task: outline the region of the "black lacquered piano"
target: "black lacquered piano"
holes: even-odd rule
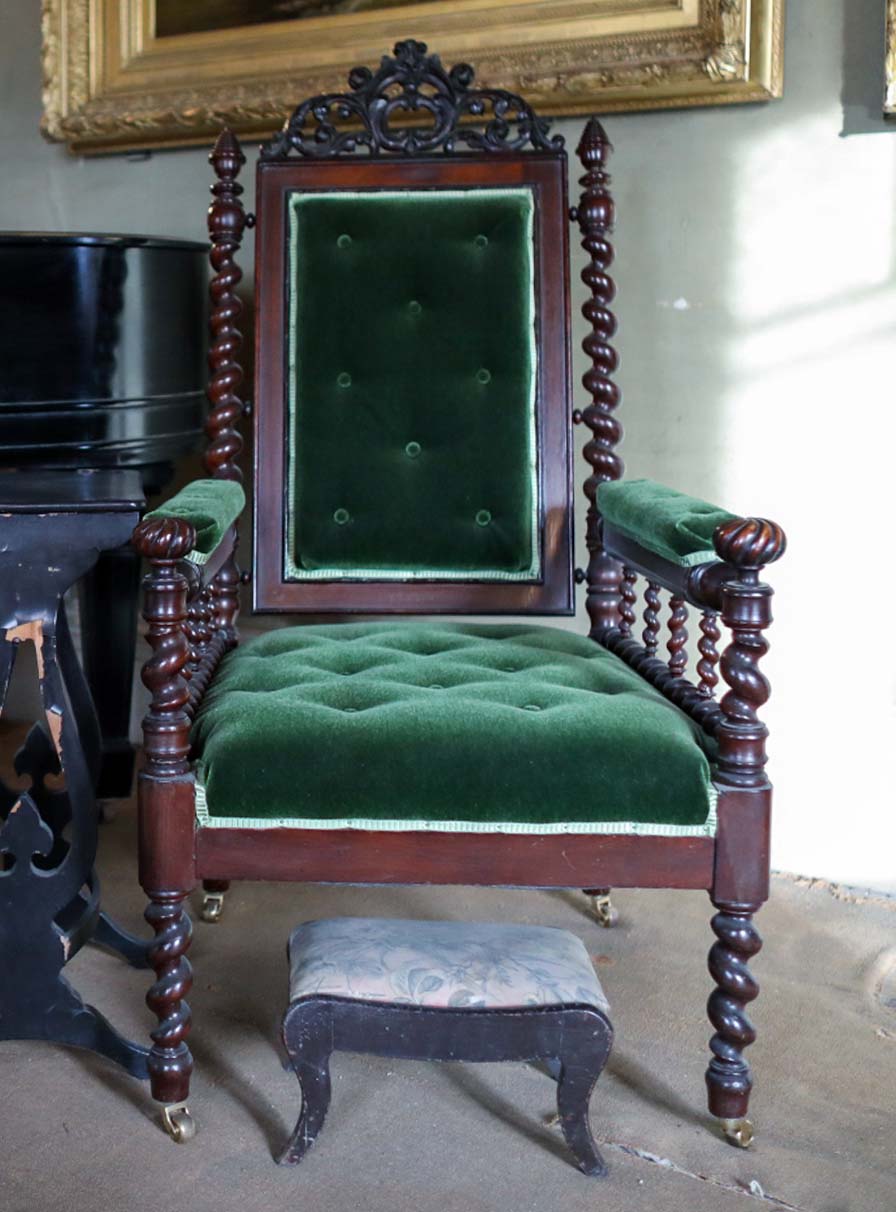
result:
[[[173,475],[175,461],[197,448],[206,410],[207,289],[206,244],[131,235],[0,232],[0,467],[26,475],[39,469],[81,469],[89,496],[95,471],[112,468],[138,468],[146,496],[155,495]],[[103,758],[98,793],[102,798],[128,795],[133,775],[133,750],[128,736],[140,566],[132,549],[126,546],[103,555],[81,586],[82,644],[85,670],[94,698],[103,738]]]

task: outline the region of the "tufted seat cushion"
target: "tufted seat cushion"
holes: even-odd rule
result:
[[[687,717],[614,656],[584,636],[540,625],[399,622],[295,626],[278,630],[235,650],[224,659],[194,726],[198,812],[203,823],[262,827],[279,823],[315,828],[434,829],[443,831],[713,833],[714,801],[705,737]]]
[[[303,923],[292,932],[289,944],[291,1002],[310,997],[333,996],[347,999],[448,1008],[519,1008],[535,1006],[586,1005],[607,1013],[610,1007],[582,941],[568,931],[547,927],[501,923],[363,918],[336,918]]]

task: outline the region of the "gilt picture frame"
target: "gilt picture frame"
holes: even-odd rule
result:
[[[782,95],[784,0],[516,0],[509,4],[494,0],[280,0],[202,0],[175,8],[170,0],[43,0],[43,134],[81,154],[207,143],[225,122],[245,137],[268,135],[279,126],[300,98],[316,93],[343,90],[348,72],[356,63],[375,67],[396,41],[410,36],[422,40],[448,64],[467,60],[475,65],[478,85],[518,92],[543,114],[558,115],[762,101]]]

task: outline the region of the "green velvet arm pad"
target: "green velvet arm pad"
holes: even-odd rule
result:
[[[235,481],[220,479],[199,479],[191,482],[172,498],[156,509],[148,513],[145,517],[172,517],[184,519],[192,524],[196,532],[196,545],[187,557],[192,563],[203,564],[215,550],[230,527],[241,514],[245,506],[245,496],[241,485]]]
[[[647,550],[677,565],[688,567],[712,561],[718,558],[714,550],[713,535],[718,526],[733,519],[736,515],[647,479],[600,483],[598,489],[598,509],[605,521],[615,529]]]

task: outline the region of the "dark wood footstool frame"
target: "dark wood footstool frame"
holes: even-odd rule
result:
[[[560,1127],[579,1169],[589,1176],[604,1176],[607,1171],[590,1129],[588,1112],[591,1093],[606,1063],[613,1040],[613,1028],[607,1016],[593,1006],[575,1004],[501,1009],[450,1008],[389,1004],[324,995],[301,998],[290,1005],[283,1022],[283,1041],[304,1095],[302,1109],[295,1128],[279,1160],[279,1164],[297,1164],[316,1140],[325,1120],[331,1096],[329,1062],[332,1051],[361,1052],[390,1058],[476,1062],[545,1060],[557,1062],[557,1099]]]

